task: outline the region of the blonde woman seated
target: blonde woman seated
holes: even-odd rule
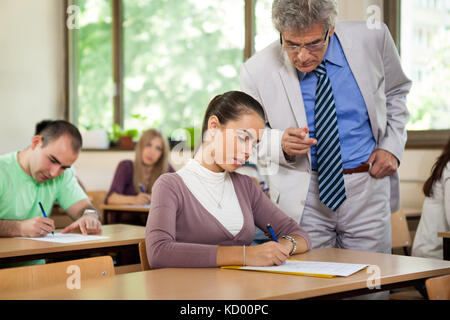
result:
[[[109,191],[105,200],[105,204],[120,204],[143,205],[149,204],[151,199],[150,192],[154,183],[163,173],[174,172],[168,162],[168,155],[169,149],[167,139],[158,131],[154,129],[150,129],[143,132],[136,146],[134,161],[128,160],[121,161],[118,165]],[[140,218],[135,215],[130,214],[126,218],[122,213],[120,222],[132,222],[130,219]]]
[[[250,155],[254,145],[258,143],[265,127],[263,108],[257,101],[243,92],[233,91],[215,97],[208,106],[203,123],[202,133],[203,141],[196,155],[180,170],[175,173],[164,174],[156,182],[152,191],[152,208],[147,221],[146,232],[146,243],[148,259],[152,268],[175,267],[210,267],[232,265],[246,265],[263,266],[280,265],[291,255],[304,252],[310,249],[311,243],[309,236],[298,224],[273,204],[251,178],[234,172],[238,168],[244,164]],[[268,233],[267,224],[271,224],[280,242],[271,241],[260,245],[251,246],[255,233],[255,225]]]

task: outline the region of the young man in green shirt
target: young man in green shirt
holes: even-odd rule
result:
[[[77,128],[68,122],[59,120],[48,122],[32,139],[30,147],[18,152],[14,152],[0,156],[0,237],[13,237],[17,236],[30,237],[42,237],[55,230],[54,221],[50,218],[44,217],[39,206],[40,201],[45,211],[50,213],[55,200],[75,221],[60,232],[67,233],[75,229],[79,229],[83,235],[101,233],[101,226],[98,213],[78,183],[71,166],[77,160],[82,144],[82,138]]]

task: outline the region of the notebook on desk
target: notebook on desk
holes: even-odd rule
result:
[[[345,263],[323,262],[292,260],[286,260],[286,262],[279,266],[262,267],[250,266],[227,266],[221,268],[228,269],[232,269],[267,272],[286,274],[330,278],[337,276],[341,276],[344,277],[349,276],[369,266],[368,264],[351,264]]]

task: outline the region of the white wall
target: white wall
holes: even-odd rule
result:
[[[0,154],[26,147],[29,143],[33,133],[35,124],[45,118],[63,118],[64,67],[63,24],[63,1],[57,0],[0,0]]]

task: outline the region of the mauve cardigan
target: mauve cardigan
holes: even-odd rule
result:
[[[167,173],[160,176],[153,186],[151,200],[151,207],[146,226],[146,246],[149,263],[152,268],[175,267],[216,267],[216,258],[218,246],[234,246],[251,245],[255,235],[255,225],[267,233],[267,223],[272,225],[277,237],[290,234],[297,234],[305,239],[309,250],[311,246],[311,241],[307,233],[293,220],[272,203],[250,177],[235,173],[230,174],[244,218],[243,228],[235,237],[214,217],[204,208],[189,190],[179,175],[175,173]]]

